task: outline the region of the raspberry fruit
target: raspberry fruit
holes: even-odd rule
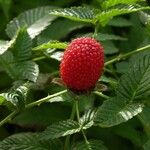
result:
[[[74,39],[69,45],[67,49],[65,50],[64,55],[61,62],[60,67],[60,74],[63,81],[69,89],[76,91],[87,91],[91,89],[92,88],[94,88],[97,81],[102,73],[103,68],[104,64],[104,53],[103,48],[100,43],[98,43],[95,39],[88,37],[83,37],[75,39]]]

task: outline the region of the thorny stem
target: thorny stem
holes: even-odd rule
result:
[[[149,48],[150,48],[150,44],[141,48],[139,48],[133,51],[129,52],[125,54],[120,55],[117,57],[111,60],[106,62],[105,65],[105,66],[109,65],[113,63],[121,60],[127,58],[132,55],[136,53],[140,52]]]
[[[76,100],[76,113],[78,122],[80,122],[80,117],[78,104],[78,100]],[[84,138],[86,144],[90,144],[89,143],[85,134],[82,128],[81,127],[81,131]]]

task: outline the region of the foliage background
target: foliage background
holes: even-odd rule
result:
[[[0,16],[1,20],[0,29],[0,55],[3,50],[7,51],[4,55],[0,56],[0,94],[0,119],[1,121],[8,115],[15,110],[20,111],[12,120],[8,120],[5,124],[0,127],[0,148],[5,150],[14,147],[14,149],[26,149],[20,146],[24,140],[28,142],[23,144],[32,149],[52,149],[56,150],[64,146],[66,138],[61,136],[76,133],[70,137],[71,149],[87,149],[100,149],[121,150],[135,150],[141,149],[150,150],[150,116],[149,98],[150,92],[150,53],[149,48],[150,41],[149,10],[143,10],[136,12],[115,17],[111,19],[107,23],[107,16],[99,16],[101,22],[97,25],[97,22],[91,25],[92,17],[90,19],[90,10],[95,9],[101,10],[106,7],[101,0],[80,1],[74,0],[57,0],[53,1],[47,0],[34,0],[30,1],[10,0],[0,0]],[[79,100],[79,110],[81,115],[90,110],[80,121],[86,131],[86,135],[90,142],[90,146],[86,143],[74,144],[83,141],[82,132],[78,133],[80,131],[79,126],[76,122],[69,122],[70,130],[68,127],[68,122],[62,122],[62,120],[66,120],[70,118],[73,102],[71,93],[65,93],[49,99],[49,103],[42,103],[41,105],[30,108],[29,104],[49,95],[65,90],[58,79],[59,75],[59,65],[63,50],[71,39],[81,36],[91,36],[94,32],[97,40],[101,41],[105,49],[106,63],[112,59],[120,59],[120,54],[129,54],[141,47],[147,50],[129,57],[120,61],[115,60],[114,64],[110,64],[106,65],[103,76],[100,80],[101,85],[96,90],[95,94],[80,95]],[[33,33],[32,41],[27,32],[28,25],[22,25],[19,30],[9,22],[15,17],[19,16],[23,12],[30,9],[41,7],[42,6],[50,6],[45,9],[39,8],[35,14],[31,12],[20,18],[29,22],[31,21],[31,25],[35,23],[33,20],[41,16],[48,11],[53,14],[50,19],[50,25],[47,21],[48,25],[45,30],[38,33]],[[61,17],[55,18],[53,9],[62,8],[70,8],[73,6],[81,6],[81,9],[77,10],[77,15],[73,14],[76,19],[62,15],[63,9],[58,12]],[[145,1],[128,0],[126,4],[117,5],[114,8],[120,9],[128,4],[132,3],[139,8],[148,7],[149,3]],[[93,124],[93,121],[95,108],[98,108],[98,112]],[[13,42],[12,40],[15,33],[17,31],[17,35]],[[35,26],[35,29],[42,26],[39,21],[39,26]],[[24,132],[27,134],[22,134],[15,136],[18,133]],[[82,7],[87,7],[88,9],[83,11]],[[69,9],[68,14],[73,13]],[[61,120],[62,124],[56,124]],[[131,9],[127,6],[126,11]],[[50,125],[56,123],[52,128]],[[111,6],[108,10],[114,9]],[[9,46],[7,41],[11,41]],[[25,109],[27,105],[30,109]],[[56,138],[60,138],[57,140],[52,140]],[[11,142],[15,143],[13,147]],[[9,137],[14,134],[14,137]],[[121,112],[121,115],[117,115]],[[13,52],[14,58],[12,57]]]

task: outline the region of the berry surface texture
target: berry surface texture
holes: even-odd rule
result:
[[[89,37],[82,37],[72,40],[71,42],[68,46],[64,53],[60,66],[60,74],[63,81],[68,88],[73,90],[80,91],[85,91],[90,90],[90,89],[95,87],[95,85],[102,73],[104,64],[104,51],[102,45],[93,38]]]

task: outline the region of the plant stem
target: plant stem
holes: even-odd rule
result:
[[[57,96],[61,95],[67,92],[67,90],[63,90],[63,91],[50,95],[37,101],[30,103],[25,106],[26,109],[30,108],[34,106],[40,105],[42,103],[46,102],[52,98],[56,97]],[[14,119],[14,117],[18,112],[19,111],[14,111],[11,113],[5,118],[1,121],[0,122],[0,126],[4,125],[6,123],[12,119],[13,117]]]
[[[105,99],[108,99],[110,97],[108,96],[103,94],[102,92],[94,91],[93,93]]]
[[[109,65],[113,63],[121,60],[127,58],[132,55],[136,53],[140,52],[149,48],[150,48],[150,44],[141,48],[139,48],[133,51],[129,52],[125,54],[120,55],[117,57],[111,60],[106,62],[105,65],[105,66]]]
[[[1,126],[10,121],[18,112],[19,111],[15,111],[11,113],[5,118],[0,122],[0,126]]]
[[[78,122],[80,123],[80,117],[78,104],[78,100],[76,100],[76,113]],[[81,127],[81,131],[84,138],[86,144],[90,144],[89,143],[85,134],[82,128]]]
[[[95,26],[93,37],[93,38],[97,38],[96,37],[98,33],[99,26],[98,22]]]
[[[69,149],[70,143],[70,136],[69,134],[66,138],[65,142],[64,149],[65,150]],[[72,109],[72,111],[70,117],[71,120],[74,120],[76,109],[76,103],[74,102]]]
[[[33,61],[37,61],[42,60],[46,58],[46,56],[40,56],[42,57],[37,57],[32,59]]]
[[[26,105],[25,108],[30,108],[34,106],[39,105],[42,103],[46,102],[50,99],[63,94],[67,92],[67,90],[63,90],[63,91],[50,95],[39,100]]]

